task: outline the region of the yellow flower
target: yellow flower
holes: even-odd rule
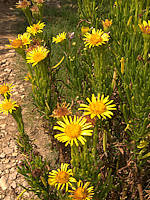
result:
[[[106,30],[107,32],[108,28],[112,25],[112,20],[109,21],[107,18],[104,22],[102,19],[102,24],[105,32]]]
[[[31,51],[27,52],[26,59],[27,59],[27,63],[31,63],[32,65],[33,66],[34,66],[39,62],[45,59],[47,56],[49,52],[50,51],[45,48],[40,46],[36,47],[38,48],[35,48]]]
[[[91,29],[88,27],[83,26],[82,25],[81,30],[82,35],[83,35],[89,31]]]
[[[22,1],[18,1],[20,2],[16,3],[16,8],[18,8],[25,9],[31,5],[30,1],[24,0]]]
[[[27,27],[27,32],[34,35],[34,37],[37,33],[41,33],[45,25],[43,22],[41,24],[40,20],[37,24],[33,24],[33,26]]]
[[[61,169],[59,169],[56,171],[57,170],[53,170],[49,173],[49,177],[48,181],[49,185],[53,186],[54,185],[58,191],[60,189],[62,190],[65,186],[66,188],[66,193],[68,190],[69,185],[72,186],[72,182],[76,182],[76,179],[72,177],[73,175],[72,169],[68,169],[67,171],[67,169],[69,165],[70,164],[63,163],[65,164],[61,163]]]
[[[27,45],[31,43],[30,35],[31,36],[30,34],[25,32],[23,35],[19,34],[18,36],[22,42],[22,45]]]
[[[64,116],[70,115],[71,113],[70,109],[72,108],[68,108],[70,104],[67,104],[67,106],[65,101],[64,103],[62,103],[60,107],[59,103],[57,103],[57,107],[58,108],[54,109],[52,116],[51,114],[52,117],[60,118]]]
[[[8,115],[8,113],[12,113],[14,109],[15,111],[16,109],[16,107],[20,107],[16,104],[16,101],[11,101],[11,99],[7,100],[9,99],[5,99],[0,105],[0,112],[1,112]]]
[[[93,93],[92,96],[92,100],[91,100],[88,98],[85,99],[89,102],[89,105],[84,104],[80,104],[81,108],[78,109],[81,110],[85,110],[84,115],[90,115],[92,120],[96,115],[100,120],[101,117],[105,119],[107,118],[105,117],[107,117],[111,118],[111,114],[112,115],[114,114],[110,111],[112,110],[116,110],[115,106],[117,105],[113,104],[110,104],[114,101],[112,100],[110,101],[108,100],[109,96],[108,96],[104,98],[104,95],[101,96],[101,97],[100,99],[100,94],[98,92],[98,97],[96,98]]]
[[[66,33],[64,32],[62,33],[61,33],[55,37],[51,38],[53,39],[52,42],[55,43],[53,42],[58,43],[59,43],[65,40],[66,38]]]
[[[96,31],[95,28],[92,30],[92,33],[87,33],[83,36],[85,36],[85,38],[83,38],[86,47],[87,46],[89,45],[89,48],[102,45],[106,43],[108,40],[109,42],[109,38],[110,36],[106,33],[104,33],[101,29]]]
[[[27,77],[26,75],[24,79],[26,81],[32,80],[32,75],[31,77],[30,73],[27,73]]]
[[[66,116],[62,118],[64,122],[60,121],[57,121],[57,124],[60,126],[54,126],[54,129],[57,130],[61,131],[62,133],[57,134],[56,133],[55,138],[59,141],[67,144],[65,144],[66,147],[69,143],[71,146],[75,143],[78,147],[78,143],[77,139],[78,140],[82,143],[83,146],[85,144],[86,140],[83,136],[91,136],[93,131],[88,129],[92,127],[91,123],[86,123],[87,119],[82,117],[74,116],[73,120],[71,116],[68,117]]]
[[[93,187],[94,186],[89,187],[89,184],[91,183],[87,182],[83,185],[83,183],[80,179],[79,182],[77,184],[77,188],[71,188],[74,190],[70,191],[68,191],[72,193],[73,194],[68,196],[72,198],[72,200],[90,200],[92,199],[94,194]]]
[[[9,43],[11,44],[7,45],[6,46],[6,47],[15,48],[15,49],[20,48],[22,48],[23,43],[22,42],[22,41],[19,37],[18,35],[18,38],[17,38],[13,40],[9,39]]]
[[[9,84],[5,83],[7,84],[4,83],[4,85],[0,85],[0,94],[5,96],[6,98],[7,94],[11,95],[12,88],[15,87],[11,85],[13,84]]]
[[[139,26],[141,30],[144,34],[150,34],[150,21],[149,19],[147,23],[144,19],[143,24],[139,24]]]

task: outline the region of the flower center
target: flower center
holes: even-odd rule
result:
[[[0,94],[4,94],[9,91],[9,87],[4,85],[0,87]]]
[[[58,172],[58,174],[56,176],[56,181],[59,183],[63,184],[68,182],[69,181],[69,177],[70,177],[68,173],[64,171],[62,171]]]
[[[9,102],[2,104],[3,111],[4,110],[8,111],[13,108],[13,104],[10,102]]]
[[[91,34],[90,41],[91,44],[95,45],[102,42],[104,40],[97,34]]]
[[[61,35],[58,39],[58,42],[62,42],[65,38],[62,36]]]
[[[100,114],[101,114],[105,112],[106,111],[106,107],[104,103],[102,102],[92,102],[89,106],[90,109],[92,113],[97,114],[95,115]]]
[[[86,199],[86,198],[88,194],[87,190],[81,187],[79,187],[79,189],[78,187],[74,193],[73,198],[77,199],[78,200],[82,200]]]
[[[33,57],[34,62],[38,62],[44,59],[44,55],[40,52],[36,52]]]
[[[11,47],[18,48],[22,46],[22,40],[18,39],[14,40],[13,40],[11,44],[13,46]]]
[[[78,124],[70,124],[66,126],[65,131],[66,135],[71,138],[78,138],[76,137],[80,136],[81,132],[81,126]]]
[[[39,29],[40,31],[40,26],[37,24],[32,26],[34,27],[33,28],[35,31],[36,33]]]

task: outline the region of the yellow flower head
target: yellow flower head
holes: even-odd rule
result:
[[[27,73],[27,77],[26,75],[24,79],[26,81],[32,80],[32,75],[31,77],[30,73]]]
[[[143,24],[139,24],[139,26],[141,30],[144,34],[150,34],[150,21],[149,19],[147,23],[144,19]]]
[[[24,0],[22,1],[18,1],[20,2],[16,3],[16,8],[26,9],[27,8],[31,5],[30,1]]]
[[[83,35],[88,32],[89,32],[90,28],[88,27],[82,26],[81,29],[82,36]]]
[[[73,120],[71,116],[67,117],[66,115],[64,118],[63,116],[63,121],[57,121],[57,124],[60,126],[54,126],[54,129],[57,130],[61,131],[61,133],[55,135],[55,138],[59,141],[67,144],[65,144],[66,147],[69,143],[71,146],[75,143],[78,147],[78,140],[84,145],[86,141],[86,139],[82,136],[91,136],[93,131],[93,130],[88,129],[92,127],[91,123],[86,123],[87,119],[83,117],[74,116]]]
[[[53,117],[60,118],[64,116],[70,115],[71,114],[71,110],[70,109],[72,108],[68,108],[70,104],[67,104],[67,106],[65,101],[64,103],[62,103],[61,107],[58,102],[57,104],[57,108],[55,109],[54,110],[52,115],[51,116]]]
[[[25,32],[23,35],[19,34],[18,37],[18,39],[19,37],[22,42],[22,45],[26,45],[30,44],[32,40],[30,39],[31,35],[29,33]]]
[[[58,43],[59,43],[65,40],[66,38],[66,33],[64,32],[57,35],[57,36],[52,38],[52,42],[55,43],[53,42]]]
[[[102,45],[106,43],[108,40],[109,42],[109,38],[110,36],[106,33],[104,33],[101,29],[96,31],[95,28],[92,30],[92,33],[87,33],[83,36],[85,36],[85,38],[83,38],[86,47],[87,46],[89,45],[89,48]]]
[[[1,112],[8,115],[8,113],[12,113],[14,109],[15,111],[16,109],[16,107],[20,107],[15,103],[17,102],[10,100],[12,99],[7,100],[9,99],[5,99],[0,105],[0,112]]]
[[[3,94],[5,98],[6,97],[8,93],[10,96],[13,89],[14,85],[13,87],[12,84],[8,84],[6,83],[5,85],[5,83],[2,85],[0,85],[0,93],[2,96]]]
[[[49,173],[49,177],[48,181],[49,185],[53,186],[54,185],[58,191],[60,189],[62,190],[65,186],[66,188],[66,193],[68,190],[69,184],[72,188],[72,182],[76,182],[76,179],[71,176],[73,176],[72,169],[68,169],[67,171],[67,169],[69,165],[70,164],[63,163],[65,164],[61,163],[61,169],[59,169],[56,171],[57,170],[53,170]]]
[[[79,182],[77,184],[77,188],[71,188],[74,190],[70,191],[68,191],[72,193],[73,194],[68,196],[72,198],[72,200],[90,200],[92,199],[94,194],[93,190],[93,186],[89,187],[89,184],[91,183],[87,182],[83,185],[83,183],[80,179]]]
[[[7,45],[5,46],[8,47],[16,49],[18,48],[22,48],[23,45],[22,40],[21,40],[19,35],[17,36],[19,37],[13,40],[9,39],[9,43],[11,44]]]
[[[27,63],[31,63],[33,67],[34,66],[38,64],[36,63],[38,63],[46,58],[49,52],[50,51],[45,48],[41,46],[37,46],[39,47],[35,48],[31,51],[27,52],[26,59],[27,59]]]
[[[107,18],[104,22],[102,19],[102,24],[105,32],[106,30],[107,32],[107,30],[112,24],[112,20],[109,21]]]
[[[34,37],[37,33],[41,33],[42,32],[45,25],[42,21],[42,24],[40,21],[36,24],[31,25],[33,26],[27,27],[27,32],[34,35]]]
[[[112,110],[116,110],[115,106],[117,105],[113,104],[110,104],[114,101],[112,100],[110,101],[108,100],[109,96],[108,96],[104,98],[104,95],[101,96],[101,97],[100,99],[100,94],[98,92],[98,97],[96,98],[93,93],[92,96],[92,100],[91,100],[88,98],[85,99],[89,102],[89,105],[84,104],[80,104],[81,108],[78,109],[81,110],[85,110],[84,115],[90,115],[92,120],[96,115],[100,120],[101,117],[105,119],[107,118],[105,117],[107,117],[111,118],[111,114],[112,115],[114,114],[110,111]]]

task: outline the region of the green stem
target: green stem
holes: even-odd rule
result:
[[[97,119],[94,131],[93,140],[93,147],[92,151],[93,159],[96,160],[97,147],[98,135],[98,121]]]
[[[63,198],[61,193],[58,189],[57,193],[58,191],[58,195],[60,199],[61,200],[63,200]]]

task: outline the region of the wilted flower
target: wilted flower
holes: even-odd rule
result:
[[[109,21],[107,18],[104,22],[102,19],[102,24],[105,32],[106,30],[107,32],[108,28],[112,25],[112,20]]]
[[[55,109],[54,110],[52,115],[51,116],[53,117],[60,118],[64,116],[70,115],[71,113],[71,108],[68,106],[71,104],[67,104],[66,106],[66,102],[63,102],[60,106],[58,102],[57,104],[57,108]]]
[[[33,15],[34,14],[39,14],[39,9],[37,5],[33,5],[30,9]]]
[[[44,2],[44,0],[32,0],[36,3],[39,4],[43,4]]]
[[[30,1],[24,0],[22,1],[18,1],[20,2],[16,3],[16,8],[18,8],[25,9],[31,5]]]

